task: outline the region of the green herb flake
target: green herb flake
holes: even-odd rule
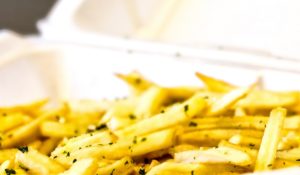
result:
[[[197,123],[196,123],[192,121],[189,123],[189,127],[197,127]]]
[[[9,175],[16,174],[16,171],[13,169],[5,169],[5,171],[6,175]]]
[[[145,138],[144,136],[141,140],[141,142],[143,142],[147,140],[146,136]]]
[[[136,117],[134,114],[130,114],[129,117],[132,121],[133,120],[137,118]]]
[[[144,168],[140,168],[139,171],[139,175],[146,175],[145,169]]]
[[[189,106],[187,105],[184,106],[184,110],[186,113],[189,109]]]
[[[29,152],[28,151],[28,147],[26,146],[23,146],[16,148],[23,153]]]
[[[136,144],[137,142],[137,137],[135,135],[133,139],[133,144]]]
[[[123,164],[126,165],[130,162],[127,161]]]
[[[136,84],[139,84],[143,81],[139,78],[136,78],[135,81]]]
[[[27,171],[25,172],[29,171],[29,168],[23,165],[24,164],[19,164],[19,167],[25,171]]]
[[[102,124],[98,126],[97,125],[96,130],[100,130],[108,128],[107,127],[107,125],[106,124]]]
[[[191,175],[194,175],[194,171],[191,171]]]
[[[73,159],[72,163],[73,162],[74,164],[77,160],[78,159]]]
[[[110,174],[110,175],[114,175],[113,174],[115,170],[116,169],[113,169]]]

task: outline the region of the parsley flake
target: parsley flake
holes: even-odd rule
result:
[[[5,169],[5,171],[6,175],[9,175],[16,174],[16,171],[13,169]]]
[[[189,123],[189,127],[197,127],[197,123],[196,123],[192,121]]]
[[[139,175],[146,175],[145,169],[144,168],[140,168],[142,169],[139,169]]]
[[[18,151],[19,150],[23,153],[29,152],[28,151],[28,147],[26,146],[20,146],[22,147],[18,147]]]
[[[186,113],[189,109],[189,106],[187,105],[184,106],[184,110]]]
[[[96,130],[100,130],[105,129],[107,128],[106,124],[102,124],[98,126],[97,125]]]

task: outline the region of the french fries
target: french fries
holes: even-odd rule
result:
[[[145,78],[139,73],[135,71],[128,74],[115,74],[121,79],[127,83],[132,91],[128,97],[120,98],[113,100],[72,100],[61,103],[58,107],[50,108],[44,99],[27,104],[9,107],[0,107],[0,175],[135,175],[201,175],[205,174],[214,175],[236,175],[244,173],[261,173],[265,171],[300,166],[300,103],[299,92],[292,91],[284,92],[269,91],[262,88],[254,88],[258,84],[247,87],[239,87],[218,79],[199,73],[195,75],[203,82],[204,87],[185,86],[171,87],[163,87]]]

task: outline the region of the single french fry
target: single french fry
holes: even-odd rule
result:
[[[52,155],[57,155],[67,150],[70,152],[72,152],[76,150],[79,150],[83,148],[92,146],[93,145],[104,145],[115,142],[115,139],[110,132],[106,131],[97,131],[97,132],[85,134],[75,137],[74,137],[62,142],[52,153]]]
[[[259,152],[255,149],[254,149],[247,147],[234,144],[231,143],[225,140],[222,140],[219,144],[218,146],[225,147],[227,147],[235,149],[242,151],[246,153],[251,157],[253,163],[254,162],[256,161],[257,154]]]
[[[161,107],[166,100],[167,98],[167,93],[165,89],[155,86],[153,86],[146,90],[139,98],[139,102],[138,102],[135,110],[134,115],[139,118],[147,118],[153,115],[158,113]]]
[[[77,134],[78,134],[78,130],[79,130],[75,124],[69,123],[62,123],[51,121],[45,121],[40,124],[40,131],[42,135],[42,136],[49,137],[61,138],[66,137],[71,137]]]
[[[165,88],[167,95],[168,98],[173,99],[187,99],[194,95],[196,93],[200,91],[201,89],[198,87],[183,86],[179,86],[177,87],[171,87]]]
[[[276,169],[279,169],[291,167],[297,167],[295,166],[299,167],[300,166],[300,162],[298,161],[286,160],[280,159],[276,159],[273,166],[275,170]]]
[[[198,148],[197,146],[189,144],[179,144],[181,145],[177,145],[169,149],[169,153],[172,155],[173,155],[178,152],[181,152],[190,150],[194,150]]]
[[[262,171],[269,170],[272,168],[274,161],[276,158],[276,153],[279,141],[280,141],[281,131],[283,127],[286,114],[286,109],[281,108],[277,108],[273,110],[272,110],[265,130],[264,133],[261,144],[258,154],[255,166],[255,171]]]
[[[246,153],[238,149],[236,149],[228,147],[223,147],[222,146],[215,148],[211,148],[204,150],[192,150],[181,152],[175,153],[174,159],[178,162],[189,163],[205,163],[212,164],[210,163],[225,164],[231,164],[241,166],[248,166],[252,164],[253,163],[250,156]]]
[[[204,85],[206,86],[206,88],[212,91],[217,92],[226,93],[234,89],[235,87],[235,86],[224,81],[208,76],[198,72],[196,72],[196,76],[203,81]]]
[[[288,133],[283,136],[282,137],[278,145],[278,150],[285,150],[295,148],[299,146],[300,142],[300,136],[298,135],[298,131],[289,131]]]
[[[252,136],[254,137],[261,138],[263,134],[263,132],[262,131],[254,130],[227,129],[214,129],[210,130],[203,130],[185,133],[178,136],[179,143],[190,143],[194,144],[201,143],[217,142],[217,143],[221,140],[226,140],[233,136],[233,135],[240,134],[248,136]]]
[[[195,116],[201,112],[206,106],[206,104],[205,100],[197,95],[195,95],[183,103],[168,110],[164,113],[161,113],[154,116],[150,118],[147,118],[127,127],[123,129],[114,132],[117,136],[122,137],[130,137],[142,135],[150,133],[159,130],[174,126],[177,124],[181,123]]]
[[[92,159],[88,158],[86,159],[78,160],[74,159],[74,163],[69,170],[68,170],[64,172],[59,174],[60,175],[95,175],[98,167],[95,159]]]
[[[30,147],[28,152],[23,152],[19,151],[16,155],[16,162],[20,165],[27,168],[33,174],[45,175],[52,174],[56,174],[64,171],[65,170],[64,167],[52,159],[38,152],[38,151],[31,148]]]
[[[123,123],[121,122],[116,124],[112,123],[110,123],[110,121],[116,118],[117,122],[119,119],[123,121],[127,119],[130,122],[135,122],[136,118],[136,116],[134,116],[134,111],[137,101],[138,100],[130,98],[128,99],[122,99],[114,103],[114,105],[109,109],[107,111],[102,118],[99,124],[99,125],[102,124],[107,123],[107,125],[111,130],[115,130],[119,128],[121,128],[128,125],[121,124]]]
[[[259,148],[261,143],[261,139],[253,137],[246,136],[239,134],[232,136],[229,140],[229,142],[235,144],[239,145],[248,146],[248,147],[257,149]]]
[[[4,116],[0,116],[0,132],[4,132],[19,126],[26,123],[30,121],[31,119],[30,117],[24,114],[18,113],[14,113],[12,114],[8,114]]]
[[[280,151],[277,152],[277,158],[288,160],[294,161],[298,161],[296,160],[300,161],[300,148],[294,148],[292,149]]]
[[[149,175],[156,175],[160,174],[169,175],[180,175],[178,174],[185,175],[192,175],[190,174],[196,175],[205,174],[209,173],[207,169],[202,165],[197,164],[181,163],[169,162],[165,162],[154,167],[146,174]]]
[[[239,101],[236,105],[237,107],[241,107],[247,109],[270,109],[278,107],[288,107],[293,105],[297,103],[298,102],[299,94],[296,92],[278,92],[262,90],[253,90],[247,97]]]
[[[39,148],[39,152],[43,154],[48,155],[53,151],[58,144],[58,142],[61,140],[58,138],[50,138],[46,140],[45,140]]]
[[[231,91],[224,95],[219,99],[213,103],[211,105],[206,112],[206,115],[211,116],[219,115],[223,113],[223,112],[227,110],[239,100],[244,97],[251,91],[252,87],[249,87],[245,88],[238,88]]]
[[[97,174],[106,175],[116,174],[121,175],[126,175],[130,174],[133,170],[133,160],[129,157],[125,157],[119,160],[118,160],[111,164],[98,169],[97,172]]]
[[[115,74],[116,76],[127,83],[131,88],[132,89],[134,94],[138,95],[140,94],[147,89],[152,86],[155,85],[154,83],[148,80],[142,76],[139,72],[135,71],[134,71],[127,74],[121,74],[119,73]]]
[[[31,114],[33,113],[31,112],[37,110],[45,105],[48,101],[48,99],[40,99],[42,100],[38,100],[27,104],[21,104],[16,106],[0,107],[0,113],[19,113],[17,112]]]
[[[90,146],[70,152],[67,150],[54,151],[51,155],[53,158],[56,157],[56,160],[65,165],[70,165],[73,159],[75,158],[79,160],[88,157],[107,159],[117,159],[121,158],[125,156],[140,156],[151,152],[160,150],[165,149],[171,147],[174,143],[174,129],[167,129],[147,135],[131,138],[126,140],[122,140],[118,142],[112,144],[104,145],[98,145]]]
[[[187,131],[191,131],[207,129],[226,128],[247,129],[251,129],[264,130],[267,122],[268,121],[268,117],[262,116],[244,116],[242,117],[209,117],[192,119],[191,121],[185,124],[185,130]]]

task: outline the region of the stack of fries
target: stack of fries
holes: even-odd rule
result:
[[[41,175],[145,175],[200,175],[239,174],[264,171],[291,167],[300,165],[300,107],[299,92],[277,92],[261,89],[257,82],[249,87],[238,87],[228,83],[197,72],[197,76],[204,84],[204,88],[187,86],[175,87],[162,87],[146,79],[136,71],[128,74],[116,74],[119,78],[127,83],[132,90],[130,95],[126,98],[111,100],[85,100],[64,102],[54,109],[45,106],[48,102],[44,100],[17,106],[0,108],[0,175],[26,174]]]

